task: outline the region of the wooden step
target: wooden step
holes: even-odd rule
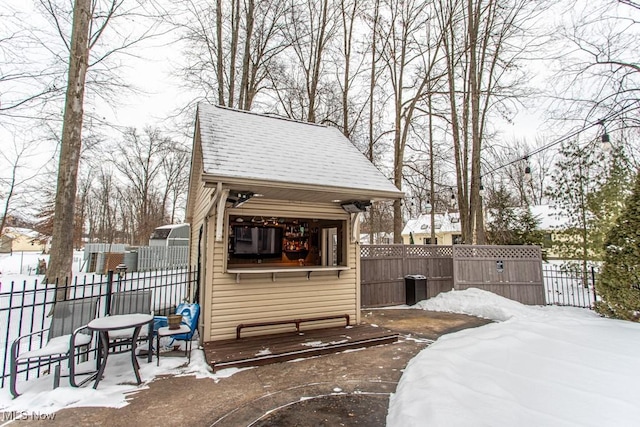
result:
[[[205,355],[214,372],[222,368],[257,366],[339,352],[348,350],[392,343],[398,341],[398,334],[390,330],[369,325],[358,325],[354,326],[308,330],[299,333],[295,332],[249,337],[238,339],[210,342],[204,344]]]

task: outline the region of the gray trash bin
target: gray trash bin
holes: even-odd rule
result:
[[[422,275],[406,275],[405,278],[406,304],[409,305],[414,305],[418,302],[427,298],[427,280],[426,276]]]

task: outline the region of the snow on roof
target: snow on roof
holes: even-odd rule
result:
[[[447,213],[435,213],[434,218],[435,231],[445,233],[460,233],[461,229],[459,213],[455,212]],[[431,232],[431,213],[427,214],[421,214],[418,218],[409,220],[402,231],[402,235],[417,234],[427,234]]]
[[[540,221],[538,228],[542,230],[549,230],[563,228],[568,222],[567,218],[553,206],[549,205],[537,205],[535,206],[530,206],[530,210],[533,216]]]
[[[190,225],[187,223],[184,223],[180,224],[172,224],[156,227],[156,229],[171,229],[184,227]]]
[[[554,206],[548,205],[538,205],[529,207],[532,214],[539,222],[538,230],[549,230],[560,229],[567,223],[567,219]],[[436,232],[460,232],[461,228],[459,218],[459,212],[453,213],[436,213],[435,218]],[[423,233],[421,234],[430,233],[431,218],[430,214],[422,214],[417,218],[408,220],[402,232],[402,235],[409,235],[410,232],[414,234]],[[491,211],[486,214],[491,217]]]
[[[338,130],[331,127],[200,103],[197,114],[203,154],[203,173],[221,177],[241,178],[263,181],[290,183],[397,193],[400,198],[403,194]]]
[[[39,233],[34,230],[26,228],[14,227],[4,227],[3,234],[8,236],[12,238],[15,238],[21,235],[30,238],[35,239],[39,237]]]

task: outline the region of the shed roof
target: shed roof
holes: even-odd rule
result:
[[[326,198],[337,198],[342,191],[343,196],[358,195],[366,199],[385,198],[400,198],[404,195],[339,131],[332,127],[201,103],[198,107],[197,128],[202,146],[203,164],[203,175],[206,181],[239,182],[270,183],[259,192],[267,191],[274,186],[287,185],[291,188],[331,192]]]

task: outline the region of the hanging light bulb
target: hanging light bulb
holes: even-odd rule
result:
[[[600,120],[599,124],[603,127],[603,132],[601,136],[601,140],[602,146],[603,151],[607,152],[611,150],[610,136],[607,132],[605,125],[604,120]]]
[[[481,181],[480,183],[479,190],[479,195],[482,197],[484,197],[485,193],[485,190],[483,185]]]
[[[524,159],[527,163],[524,172],[524,178],[525,182],[529,183],[530,182],[532,177],[531,174],[531,168],[528,163],[528,157],[525,157]]]
[[[430,201],[427,201],[425,205],[424,206],[424,210],[427,214],[431,213],[432,207],[432,205]]]
[[[454,207],[455,203],[455,195],[453,191],[453,189],[451,193],[450,206],[453,207]]]

